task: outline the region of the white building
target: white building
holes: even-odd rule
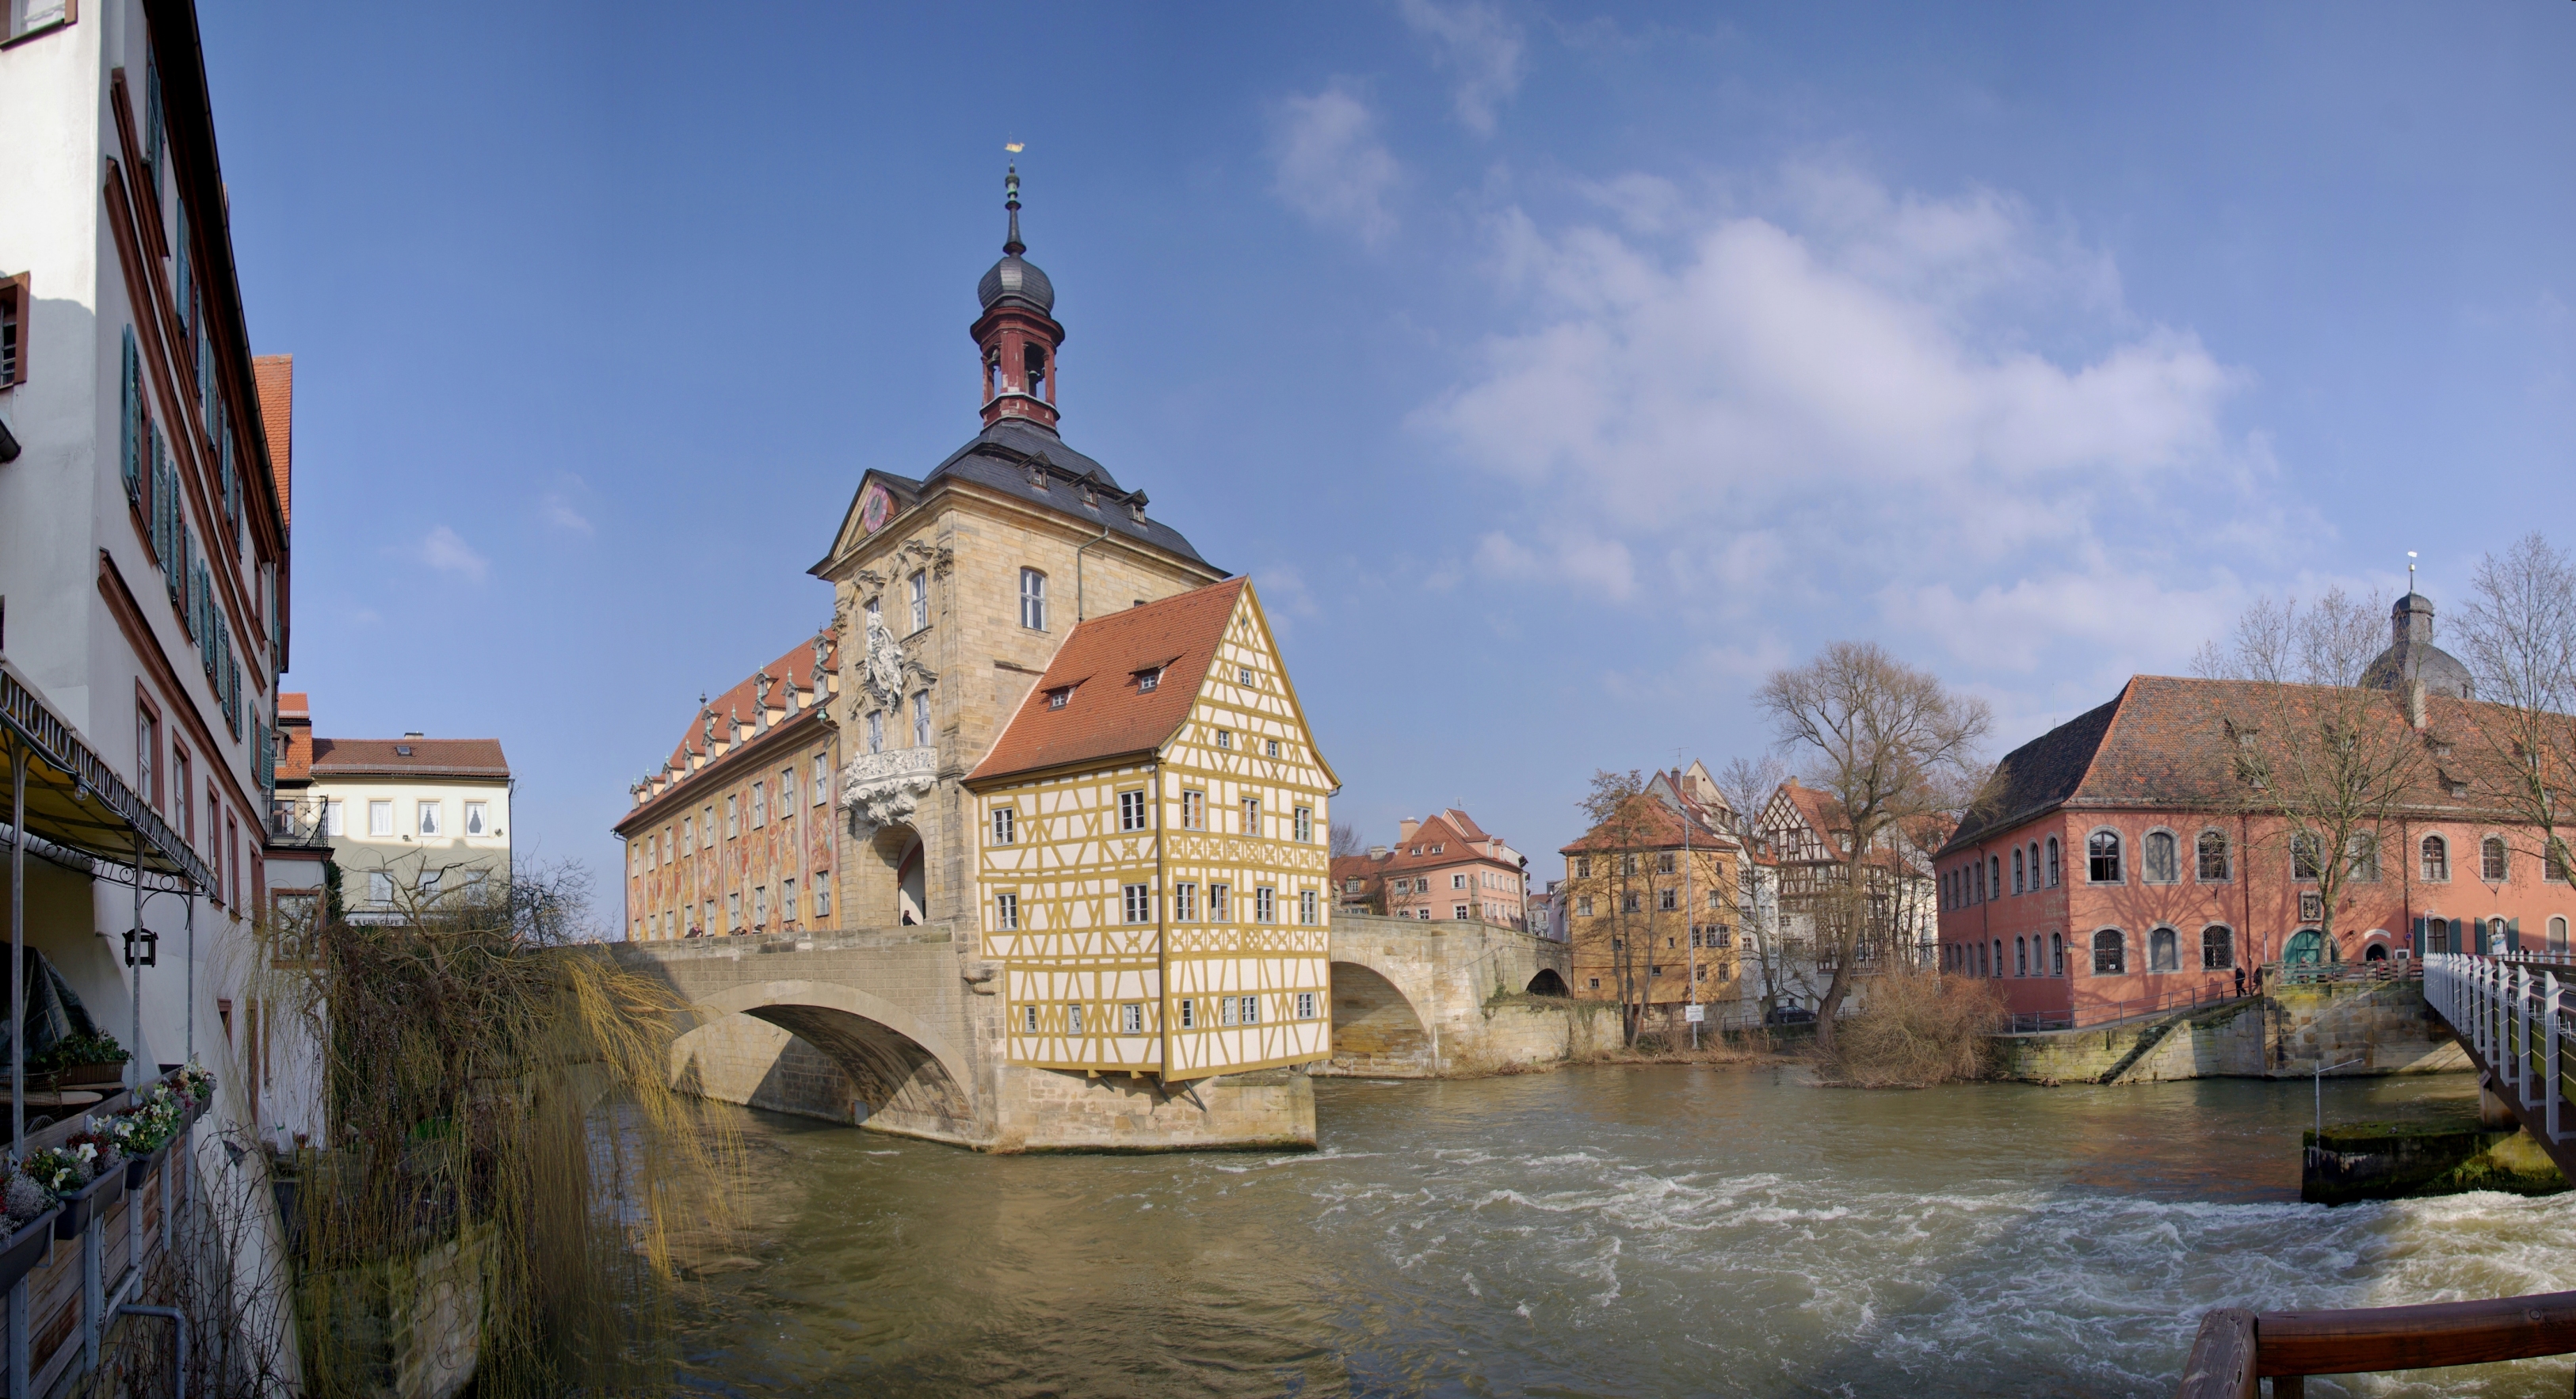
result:
[[[510,769],[496,739],[431,739],[416,731],[397,739],[340,739],[313,736],[309,701],[303,692],[281,695],[276,839],[316,844],[327,851],[339,880],[342,907],[352,923],[394,918],[511,877]]]
[[[198,1055],[224,1080],[216,1115],[258,1121],[260,1011],[248,994],[252,923],[268,906],[273,878],[310,879],[321,864],[297,851],[266,858],[277,675],[288,663],[287,361],[254,359],[241,300],[195,16],[185,0],[9,0],[0,52],[0,516],[0,826],[9,826],[10,936],[58,968],[97,1022],[134,1052],[130,1073]],[[17,1393],[42,1392],[89,1348],[51,1342],[11,1361]],[[73,1336],[85,1341],[101,1321],[80,1301]],[[13,1112],[13,1149],[42,1140]],[[56,1338],[58,1311],[46,1312],[36,1334]]]

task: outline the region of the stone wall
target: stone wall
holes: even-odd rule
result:
[[[2002,1076],[2030,1081],[2141,1082],[2211,1077],[2300,1077],[2352,1059],[2361,1062],[2336,1073],[2354,1075],[2468,1071],[2468,1061],[2441,1021],[2425,1006],[2419,981],[2290,986],[2174,1016],[2107,1027],[1997,1037]]]
[[[1332,930],[1333,1058],[1313,1072],[1332,1075],[1403,1078],[1469,1077],[1584,1057],[1619,1041],[1616,1006],[1526,993],[1543,969],[1566,976],[1567,946],[1511,928],[1468,920],[1407,920],[1336,910]]]

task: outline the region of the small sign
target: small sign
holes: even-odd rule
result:
[[[1686,1006],[1686,1023],[1696,1024],[1705,1022],[1705,1012],[1706,1008],[1703,1004],[1693,1003]]]

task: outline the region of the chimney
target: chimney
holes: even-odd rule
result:
[[[1402,845],[1411,841],[1422,823],[1418,820],[1413,818],[1405,818],[1400,821],[1398,845]]]
[[[2421,731],[2427,727],[2428,721],[2425,684],[2419,679],[2411,679],[2407,682],[2406,695],[2406,706],[2409,722],[2414,729]]]
[[[420,731],[408,731],[402,736],[407,739],[420,739],[426,736]]]
[[[1390,852],[1387,846],[1370,846],[1367,852],[1368,858],[1374,861],[1386,859]]]

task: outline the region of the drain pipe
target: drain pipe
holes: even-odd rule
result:
[[[1084,594],[1084,577],[1082,567],[1082,556],[1091,548],[1105,542],[1111,527],[1103,519],[1100,537],[1077,548],[1076,555],[1077,590],[1077,624],[1085,619]]]
[[[175,1330],[177,1353],[177,1363],[174,1381],[174,1399],[186,1399],[189,1356],[189,1334],[186,1318],[178,1309],[170,1307],[127,1304],[116,1308],[116,1314],[164,1318],[172,1322]]]

